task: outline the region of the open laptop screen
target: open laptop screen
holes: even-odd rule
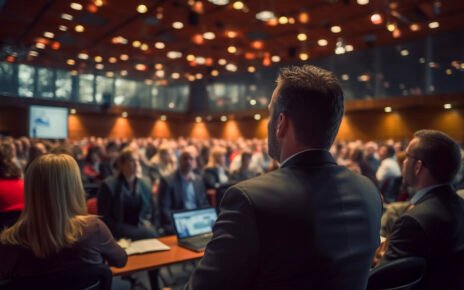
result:
[[[216,210],[213,208],[207,208],[205,209],[198,209],[185,211],[175,212],[172,215],[178,238],[181,239],[199,235],[212,232],[212,228],[217,218]]]

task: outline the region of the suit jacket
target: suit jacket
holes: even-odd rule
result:
[[[165,178],[161,178],[159,189],[159,205],[161,216],[161,224],[165,231],[170,234],[174,232],[171,219],[171,211],[185,209],[184,204],[184,193],[183,193],[181,177],[179,170],[176,170],[175,172]],[[196,202],[199,208],[210,206],[206,196],[206,190],[201,176],[194,174],[193,184],[195,193]]]
[[[434,189],[426,194],[396,222],[388,241],[388,247],[381,263],[382,264],[399,258],[411,256],[421,256],[427,260],[425,279],[419,289],[427,289],[460,290],[464,289],[464,238],[464,200],[459,197],[450,185],[446,185]]]
[[[140,197],[141,203],[138,219],[138,224],[131,224],[124,220],[124,212],[126,207],[122,193],[122,188],[124,181],[122,174],[105,179],[100,188],[97,198],[98,214],[103,217],[104,221],[113,234],[116,239],[123,238],[129,238],[134,240],[148,238],[157,236],[154,229],[149,226],[152,221],[152,207],[151,188],[149,182],[144,179],[136,178],[136,184],[135,188],[136,194]]]
[[[380,219],[382,206],[379,192],[368,179],[336,164],[329,152],[322,150],[312,150],[300,153],[293,157],[279,169],[272,172],[237,184],[227,191],[222,202],[218,219],[213,228],[213,237],[207,246],[204,256],[185,289],[306,289],[331,289],[356,290],[365,289],[369,270],[375,250],[379,244]]]
[[[219,176],[219,171],[217,167],[208,167],[204,169],[203,177],[205,185],[207,189],[213,189],[218,188],[221,184]],[[229,178],[230,176],[229,172],[226,170],[224,170],[224,174]]]

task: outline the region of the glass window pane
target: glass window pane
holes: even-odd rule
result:
[[[34,67],[26,65],[20,64],[18,68],[18,76],[19,84],[18,93],[20,96],[27,97],[33,97],[34,91],[34,77],[35,71]]]
[[[94,75],[88,74],[83,74],[79,76],[79,101],[81,102],[88,103],[92,103],[93,101],[93,87]]]
[[[110,102],[113,95],[113,78],[109,78],[102,76],[97,76],[96,79],[96,92],[95,96],[97,104],[107,103],[109,106],[109,102]]]
[[[53,74],[53,71],[49,69],[43,68],[38,68],[37,90],[39,98],[40,97],[49,98],[53,98],[54,96]]]
[[[116,79],[115,84],[115,96],[113,100],[113,101],[115,105],[129,105],[133,102],[134,102],[136,90],[137,82],[123,79]]]
[[[152,89],[152,93],[157,93],[153,95],[152,108],[160,110],[165,110],[179,112],[183,112],[187,110],[188,101],[189,97],[189,84],[184,85],[166,86],[159,86]]]
[[[72,89],[72,77],[70,73],[66,71],[57,70],[56,73],[56,98],[65,99],[71,99]]]
[[[0,62],[0,95],[5,95],[12,96],[17,94],[15,78],[16,78],[15,73],[15,68],[13,64],[5,62]]]

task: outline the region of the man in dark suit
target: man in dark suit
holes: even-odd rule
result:
[[[194,173],[193,169],[194,161],[193,153],[187,149],[182,152],[179,158],[179,168],[170,175],[160,181],[159,194],[159,205],[161,213],[161,224],[166,233],[170,234],[174,233],[174,230],[171,219],[171,210],[192,209],[206,207],[210,206],[206,196],[206,192],[202,177]]]
[[[307,289],[351,289],[356,290],[365,289],[370,265],[379,241],[381,206],[380,194],[370,180],[338,165],[328,151],[338,131],[343,113],[343,94],[337,79],[329,72],[313,66],[285,68],[281,70],[269,107],[271,117],[268,126],[269,155],[281,163],[281,168],[269,173],[237,184],[227,191],[222,202],[218,219],[213,229],[214,235],[207,247],[203,258],[192,275],[186,289]]]
[[[397,220],[388,239],[387,249],[383,258],[381,264],[404,257],[415,256],[424,257],[427,261],[425,278],[419,289],[444,289],[453,290],[464,289],[464,217],[464,200],[459,197],[451,184],[460,166],[460,150],[458,145],[447,135],[441,132],[432,130],[422,130],[415,133],[413,139],[406,150],[406,158],[403,163],[402,173],[404,182],[415,192],[411,199],[411,204],[403,216]]]

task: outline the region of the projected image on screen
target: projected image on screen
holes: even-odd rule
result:
[[[33,138],[54,139],[63,139],[67,138],[68,112],[67,108],[54,107],[36,106],[31,106],[29,114],[29,136]]]

